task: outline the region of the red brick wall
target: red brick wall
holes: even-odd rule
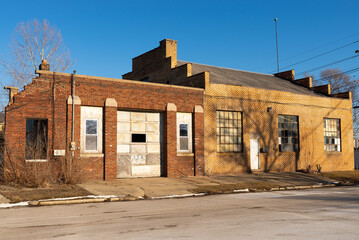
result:
[[[117,143],[117,108],[113,106],[105,106],[104,117],[104,142],[105,164],[105,180],[112,180],[116,179],[117,175],[117,153],[116,149]]]
[[[75,107],[75,140],[78,148],[80,144],[81,106],[91,106],[104,107],[104,153],[105,157],[97,160],[87,159],[93,163],[85,169],[89,172],[89,178],[101,179],[105,176],[112,180],[116,173],[115,165],[116,159],[116,153],[112,149],[116,144],[115,137],[117,133],[117,126],[115,118],[116,108],[105,107],[106,98],[114,98],[117,102],[117,109],[145,111],[166,112],[167,103],[176,103],[177,111],[193,113],[195,105],[203,106],[203,90],[198,89],[129,81],[77,75],[76,80],[76,94],[82,102]],[[71,75],[43,71],[39,71],[40,76],[34,79],[32,83],[26,86],[25,90],[15,95],[13,103],[6,107],[6,124],[5,131],[7,148],[11,151],[12,157],[25,158],[25,140],[26,118],[41,118],[48,119],[48,140],[49,147],[48,158],[57,159],[53,155],[53,149],[65,149],[69,157],[69,147],[71,139],[72,106],[66,101],[71,94]],[[191,164],[182,164],[177,158],[176,146],[176,134],[172,134],[164,141],[165,147],[165,165],[169,177],[180,176],[174,173],[181,166],[183,172],[193,175],[194,157]],[[194,135],[199,136],[203,134],[196,131],[203,131],[203,118],[196,128]],[[176,130],[169,117],[164,124],[164,131],[169,131],[165,124],[171,125],[171,132]],[[76,149],[73,161],[86,159],[80,156],[80,150]],[[196,147],[199,152],[203,145],[203,141],[198,141]],[[105,135],[110,132],[114,134]]]

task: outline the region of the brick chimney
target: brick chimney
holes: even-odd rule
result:
[[[42,62],[39,66],[39,70],[48,71],[50,71],[50,65],[45,58],[43,61],[42,59]]]
[[[12,103],[13,101],[14,94],[15,96],[18,92],[19,88],[18,87],[14,87],[6,86],[3,88],[9,90],[9,103]]]

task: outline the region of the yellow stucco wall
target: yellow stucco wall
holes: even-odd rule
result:
[[[306,169],[309,165],[316,171],[316,164],[320,164],[322,171],[341,170],[354,170],[353,133],[351,100],[331,97],[320,97],[295,94],[288,92],[273,91],[246,87],[209,83],[209,75],[207,75],[205,93],[205,162],[206,174],[212,175],[235,174],[250,171],[250,138],[259,138],[260,148],[268,148],[268,153],[260,153],[260,170],[267,171],[294,171],[298,169]],[[242,111],[243,131],[243,153],[217,153],[216,127],[216,110]],[[299,117],[299,144],[300,150],[298,154],[291,152],[279,152],[278,143],[278,115],[295,115]],[[340,119],[341,127],[341,152],[324,152],[323,118],[335,118]],[[267,111],[267,107],[272,107],[271,112]]]

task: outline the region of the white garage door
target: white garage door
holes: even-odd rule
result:
[[[162,128],[161,113],[119,111],[117,111],[117,163],[118,161],[117,170],[117,178],[142,177],[146,177],[161,176],[161,163],[162,141]]]

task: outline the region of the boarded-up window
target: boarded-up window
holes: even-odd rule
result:
[[[28,159],[35,159],[33,160],[40,159],[46,159],[47,157],[48,136],[47,138],[48,131],[48,121],[44,119],[27,119],[26,122],[26,137],[25,158]]]

